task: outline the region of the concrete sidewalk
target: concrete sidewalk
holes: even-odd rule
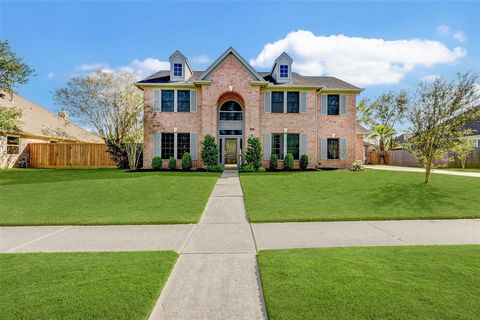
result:
[[[406,167],[386,165],[365,165],[365,168],[370,169],[377,170],[398,171],[411,172],[415,172],[424,173],[426,169],[415,167]],[[471,172],[453,171],[446,169],[432,169],[431,173],[440,174],[460,176],[475,177],[480,177],[480,173],[475,172]]]
[[[218,181],[207,204],[199,224],[193,230],[180,254],[179,258],[149,318],[149,319],[242,319],[248,320],[267,319],[256,258],[256,249],[251,228],[246,217],[242,191],[237,171],[226,170]]]
[[[251,224],[258,249],[314,248],[323,247],[370,246],[417,245],[466,244],[480,244],[480,219],[461,219],[457,220],[421,220],[375,221],[329,222],[281,223]]]

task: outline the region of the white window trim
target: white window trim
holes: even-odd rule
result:
[[[6,154],[15,155],[21,154],[20,153],[20,147],[21,143],[20,139],[21,139],[20,135],[9,134],[5,136],[6,138],[6,148],[5,150]],[[8,137],[13,137],[18,138],[18,144],[9,144],[8,141]],[[8,153],[8,147],[18,147],[18,152],[16,153]]]

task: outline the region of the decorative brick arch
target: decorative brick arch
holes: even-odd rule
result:
[[[220,107],[224,103],[228,101],[234,101],[240,104],[240,105],[243,109],[245,107],[245,103],[243,97],[242,99],[241,95],[235,92],[227,92],[220,95],[220,96],[217,101],[217,106]]]

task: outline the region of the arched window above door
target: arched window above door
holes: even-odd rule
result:
[[[223,121],[242,121],[243,117],[243,113],[242,108],[237,102],[233,101],[228,101],[224,103],[223,103],[221,107],[220,108],[220,120]]]

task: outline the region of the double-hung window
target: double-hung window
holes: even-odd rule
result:
[[[161,138],[161,158],[164,159],[169,159],[170,157],[174,157],[174,133],[162,133]]]
[[[284,158],[283,152],[284,136],[283,134],[272,134],[272,154],[276,154],[279,160]]]
[[[272,91],[271,96],[271,112],[274,113],[283,113],[284,111],[284,92],[282,91]]]
[[[7,154],[19,154],[20,138],[19,136],[7,136],[7,145],[6,143],[7,150]]]
[[[288,78],[289,76],[288,71],[289,73],[288,66],[289,65],[280,65],[280,78]]]
[[[190,112],[190,90],[178,90],[177,93],[177,112]]]
[[[164,112],[174,112],[174,90],[162,90],[161,93],[161,111]]]
[[[295,160],[299,160],[299,134],[287,134],[287,153],[291,153],[294,159]]]
[[[174,63],[173,72],[174,77],[182,77],[183,73],[183,65],[180,63]]]
[[[177,136],[177,159],[181,159],[183,155],[185,152],[189,152],[190,154],[190,133],[178,133]]]
[[[335,138],[330,138],[328,139],[327,140],[327,159],[339,159],[340,157],[339,139]]]
[[[299,92],[287,92],[287,113],[299,113]]]
[[[339,115],[340,111],[340,99],[339,95],[327,95],[327,114],[330,115]]]

